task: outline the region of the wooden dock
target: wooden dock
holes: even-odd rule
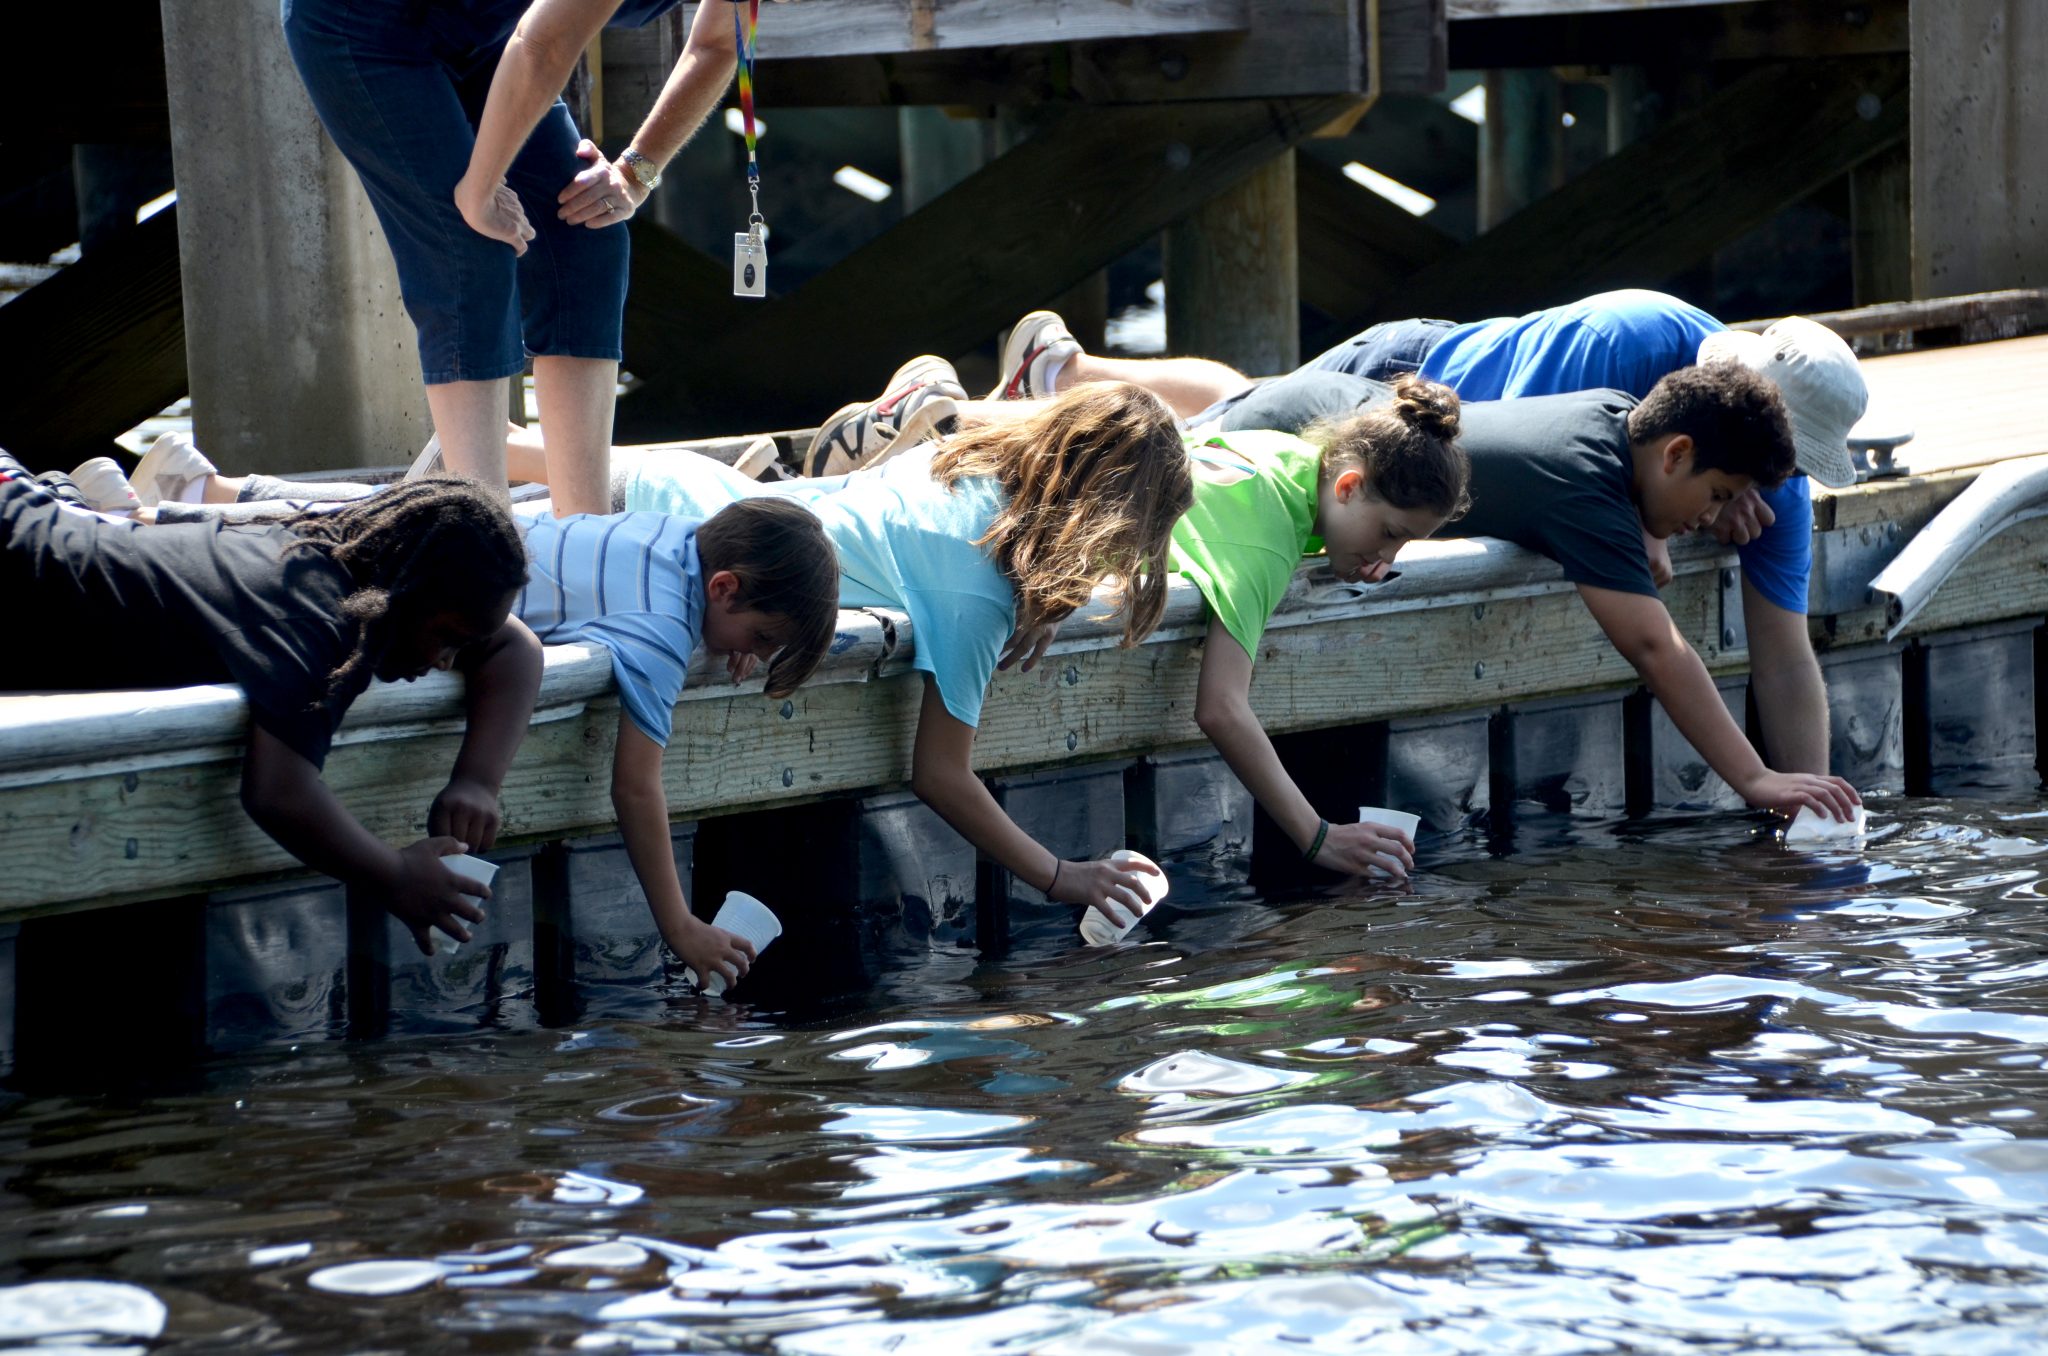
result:
[[[428,1008],[459,1025],[503,1006],[487,994],[553,995],[559,1012],[594,975],[642,984],[660,968],[651,922],[611,831],[610,758],[619,711],[604,651],[551,647],[535,721],[504,788],[506,873],[482,961],[406,959],[404,939],[376,906],[304,873],[240,811],[237,791],[248,713],[238,688],[0,697],[0,1060],[8,1015],[19,1006],[25,1033],[97,982],[59,982],[70,950],[111,934],[183,950],[186,1046],[229,1040],[231,1014],[318,989],[332,1001],[285,1034],[378,1030],[396,1015]],[[1398,581],[1349,586],[1307,561],[1262,643],[1252,703],[1313,798],[1404,805],[1444,829],[1532,804],[1592,816],[1735,804],[1649,700],[1552,562],[1498,541],[1446,539],[1409,548]],[[1988,542],[1945,585],[1900,641],[1887,642],[1867,581],[1989,461],[2048,451],[2036,387],[2048,338],[1868,359],[1873,392],[1918,428],[1899,459],[1913,474],[1817,496],[1812,631],[1830,680],[1835,766],[1870,791],[1934,792],[1987,775],[2036,786],[2036,652],[2048,608],[2048,520],[2026,521]],[[700,664],[680,704],[665,777],[683,861],[697,844],[696,899],[767,874],[787,897],[823,894],[851,910],[871,905],[925,943],[1000,945],[1012,910],[1044,903],[985,863],[905,791],[922,680],[909,667],[919,638],[900,613],[844,612],[834,653],[814,680],[788,701],[725,685]],[[1024,824],[1065,855],[1087,855],[1125,844],[1170,853],[1220,833],[1248,840],[1249,805],[1192,722],[1203,605],[1181,584],[1158,631],[1140,648],[1116,649],[1100,603],[1070,624],[1038,673],[997,675],[976,744],[976,766]],[[327,765],[326,780],[371,830],[397,844],[417,839],[460,740],[460,680],[436,673],[414,684],[378,684],[351,708]],[[1678,541],[1668,607],[1741,713],[1747,657],[1734,553],[1704,538]]]

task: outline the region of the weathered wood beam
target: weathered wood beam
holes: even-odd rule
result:
[[[1355,329],[1375,319],[1426,314],[1457,318],[1514,313],[1613,287],[1650,285],[1681,270],[1807,193],[1900,141],[1907,133],[1907,70],[1903,60],[1882,57],[1762,68],[1736,81],[1690,113],[1660,128],[1514,216],[1443,262],[1425,269],[1335,330]]]
[[[133,231],[33,287],[0,310],[0,367],[9,378],[0,389],[0,444],[35,469],[68,468],[86,457],[107,453],[115,436],[174,402],[187,392],[184,316],[176,207],[159,212]]]
[[[1406,278],[1455,254],[1459,243],[1432,225],[1346,178],[1342,171],[1304,154],[1296,156],[1300,300],[1331,317],[1353,317],[1365,314],[1377,298],[1399,287]]]
[[[2048,332],[2048,289],[2028,288],[1914,301],[1891,302],[1836,312],[1815,313],[1809,317],[1832,328],[1862,353],[1983,342]],[[1730,327],[1760,332],[1774,322],[1770,318],[1738,322]]]
[[[1364,0],[1259,0],[1256,21],[1242,32],[1185,32],[1112,40],[1074,41],[1043,30],[1005,46],[915,50],[907,44],[865,55],[776,57],[773,28],[806,11],[816,11],[806,23],[836,22],[840,3],[793,6],[763,14],[760,81],[764,108],[917,104],[998,106],[1075,100],[1094,103],[1141,103],[1365,93],[1369,82],[1368,15]],[[637,124],[667,72],[652,68],[670,54],[654,25],[640,39],[606,38],[607,126]],[[1103,3],[1100,10],[1127,18],[1152,6]],[[1012,5],[988,0],[991,11]]]
[[[1449,15],[1456,20],[1559,16],[1615,10],[1674,10],[1726,4],[1733,5],[1759,2],[1759,0],[1449,0]]]
[[[1776,60],[1904,52],[1908,47],[1907,0],[1861,0],[1856,4],[1816,5],[1806,0],[1747,0],[1743,3],[1668,7],[1557,11],[1534,17],[1492,17],[1454,7],[1449,32],[1449,60],[1453,70],[1535,66],[1652,63],[1679,57],[1689,63],[1725,60]]]
[[[1142,4],[1105,4],[1098,0],[833,0],[828,4],[799,5],[765,12],[757,36],[761,61],[982,48],[1032,44],[1243,31],[1251,24],[1249,0],[1148,0]]]
[[[1942,5],[1916,4],[1912,13],[1911,193],[1914,296],[1929,297],[2048,284],[2048,176],[2042,173],[2044,145],[2048,145],[2048,82],[2040,74],[2048,60],[2048,7],[2035,0],[1946,0]]]
[[[877,390],[899,361],[921,350],[950,355],[973,347],[1007,321],[1112,261],[1347,110],[1351,97],[1233,102],[1070,112],[797,292],[759,306],[756,318],[735,333],[722,332],[683,312],[668,318],[660,365],[627,355],[643,386],[620,403],[621,437],[653,438],[803,422],[857,394]]]
[[[1381,94],[1433,94],[1444,89],[1448,71],[1448,28],[1446,0],[1378,0],[1376,35]]]

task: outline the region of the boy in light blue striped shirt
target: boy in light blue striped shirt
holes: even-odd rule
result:
[[[745,974],[754,955],[749,941],[693,916],[674,863],[661,761],[691,656],[700,644],[724,659],[735,682],[767,660],[766,695],[783,698],[813,672],[833,641],[838,613],[838,569],[835,554],[816,517],[792,500],[762,498],[738,502],[701,521],[652,512],[537,519],[525,524],[530,577],[512,609],[544,642],[600,644],[610,652],[622,706],[611,791],[624,843],[665,942],[704,982],[720,971],[729,985]]]

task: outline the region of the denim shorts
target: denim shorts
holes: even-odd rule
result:
[[[1457,325],[1454,321],[1429,319],[1410,319],[1379,323],[1336,345],[1304,364],[1304,368],[1338,372],[1388,383],[1401,374],[1417,372],[1438,342]]]
[[[596,229],[559,220],[557,196],[584,165],[573,153],[580,137],[563,101],[553,103],[506,175],[536,233],[524,256],[470,229],[456,208],[452,193],[465,172],[497,61],[524,6],[500,0],[281,0],[286,40],[322,124],[361,179],[393,252],[406,308],[416,327],[424,379],[428,384],[495,379],[521,373],[529,354],[619,360],[629,257],[628,235],[622,224]]]

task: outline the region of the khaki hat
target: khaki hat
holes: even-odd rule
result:
[[[1869,393],[1853,352],[1835,332],[1813,320],[1794,316],[1777,321],[1760,334],[1727,329],[1707,336],[1698,350],[1698,362],[1729,360],[1740,362],[1771,379],[1779,389],[1790,417],[1798,470],[1829,487],[1840,488],[1856,483],[1856,471],[1848,449],[1849,434],[1867,409]]]

